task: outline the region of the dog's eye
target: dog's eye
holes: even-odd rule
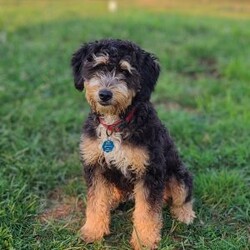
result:
[[[126,69],[121,69],[121,73],[126,76],[130,75],[130,72]]]

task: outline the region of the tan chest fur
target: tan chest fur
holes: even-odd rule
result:
[[[97,129],[98,139],[93,140],[83,135],[81,139],[80,150],[83,159],[86,164],[94,166],[98,164],[100,165],[104,164],[110,168],[111,164],[121,171],[127,177],[128,171],[132,171],[139,175],[143,174],[146,168],[149,163],[149,158],[147,150],[145,148],[139,147],[123,142],[121,136],[119,132],[114,133],[109,137],[114,143],[114,148],[111,152],[107,153],[102,150],[102,145],[105,140],[107,140],[106,129],[100,124]]]

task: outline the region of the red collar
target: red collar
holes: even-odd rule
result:
[[[130,123],[132,120],[136,109],[134,107],[128,114],[125,119],[121,119],[117,121],[112,124],[107,124],[105,123],[103,118],[101,117],[99,117],[99,120],[100,124],[101,124],[108,130],[112,132],[120,132],[121,130],[121,128],[124,122],[124,125]]]

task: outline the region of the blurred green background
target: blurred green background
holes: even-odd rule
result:
[[[163,234],[160,249],[249,249],[250,173],[250,26],[250,1],[218,1],[214,0],[192,1],[149,0],[119,1],[69,1],[61,0],[41,1],[0,1],[0,249],[130,249],[129,240],[132,229],[131,217],[132,207],[128,206],[124,211],[115,211],[112,216],[111,235],[104,240],[91,245],[86,245],[78,239],[78,231],[84,220],[85,196],[85,189],[78,152],[78,146],[82,123],[89,110],[83,94],[74,90],[70,66],[71,55],[82,43],[102,38],[118,38],[131,40],[159,57],[162,71],[156,90],[152,98],[161,119],[171,132],[184,161],[195,176],[195,207],[197,218],[192,226],[187,226],[171,219],[168,208],[164,208],[164,221]]]

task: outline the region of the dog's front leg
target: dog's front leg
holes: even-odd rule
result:
[[[134,227],[132,235],[131,242],[132,247],[136,250],[144,249],[157,249],[158,244],[161,238],[162,218],[162,208],[163,192],[161,187],[159,187],[163,185],[159,185],[154,191],[154,182],[150,188],[145,181],[141,181],[135,185],[134,193],[135,195],[135,209],[133,215],[133,219]]]
[[[96,171],[89,176],[88,185],[87,203],[86,212],[86,220],[85,224],[81,229],[81,238],[86,242],[90,243],[101,239],[105,235],[109,234],[110,210],[110,197],[111,199],[110,190],[110,185],[102,175],[100,172]]]

